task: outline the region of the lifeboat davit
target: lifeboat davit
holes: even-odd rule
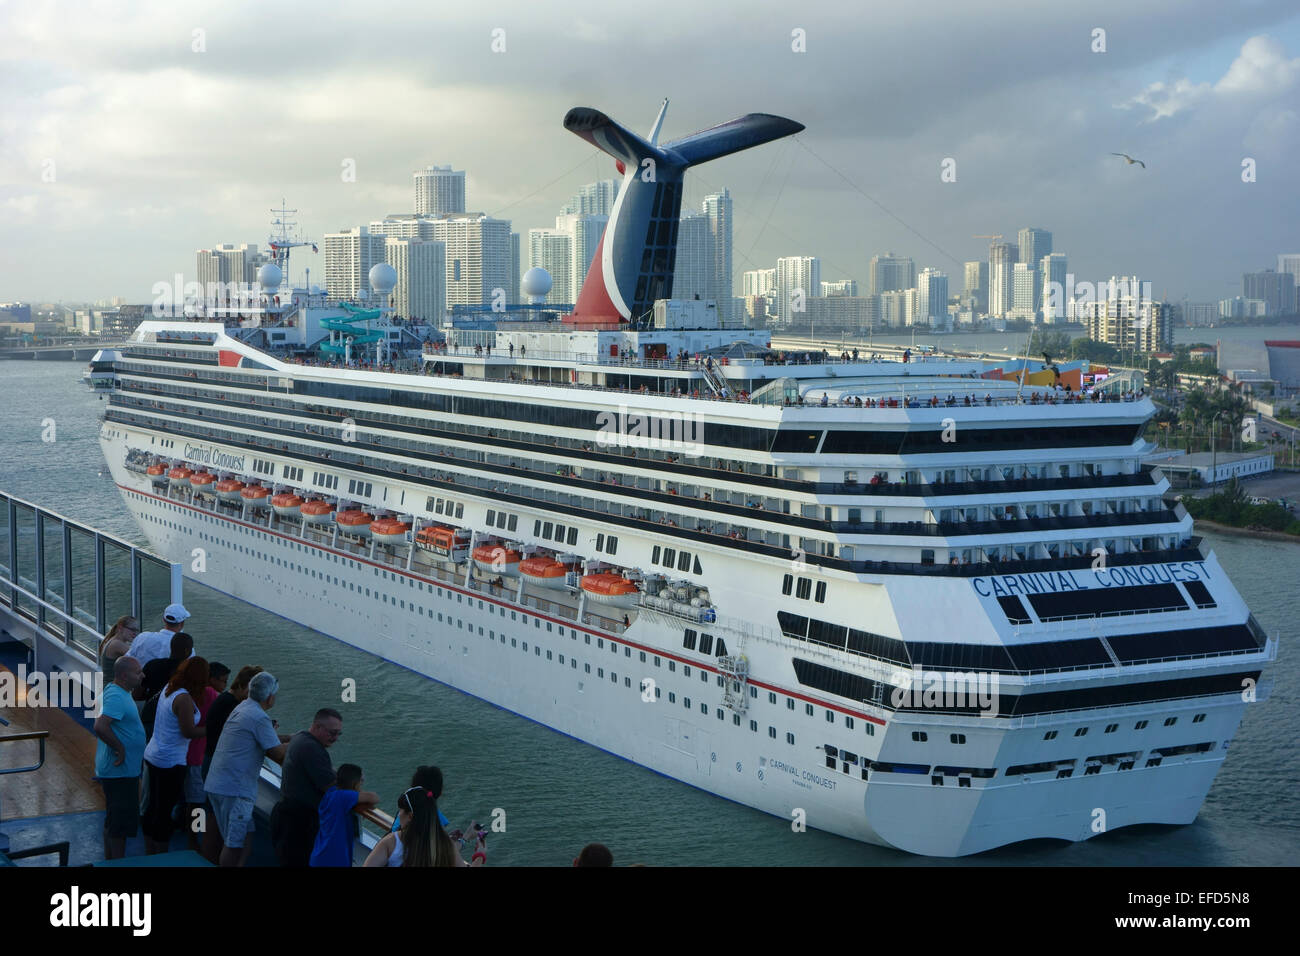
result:
[[[269,489],[260,485],[249,485],[240,489],[238,493],[240,499],[248,504],[250,508],[261,509],[268,507],[270,495]]]
[[[364,537],[368,537],[371,532],[371,526],[374,520],[373,516],[362,511],[353,509],[335,513],[335,521],[341,531],[347,533]]]
[[[193,470],[183,466],[177,466],[170,469],[167,474],[169,482],[172,487],[189,487],[191,477],[194,473]]]
[[[224,501],[233,502],[238,503],[241,499],[241,492],[245,487],[244,483],[236,479],[223,479],[215,483],[215,490],[219,498]]]
[[[312,499],[304,502],[299,508],[300,515],[305,522],[312,523],[321,523],[330,521],[335,507],[322,499]]]
[[[191,487],[195,493],[204,494],[212,494],[217,480],[215,475],[209,472],[204,471],[200,471],[192,474],[190,478],[190,483]]]
[[[639,590],[634,582],[617,574],[607,573],[598,573],[581,576],[581,587],[591,601],[623,608],[636,607],[639,602]]]
[[[444,526],[429,526],[421,529],[415,536],[415,543],[421,549],[456,562],[464,560],[468,548],[469,536],[467,532]]]
[[[519,570],[521,574],[527,581],[545,588],[558,589],[565,587],[569,567],[549,557],[543,556],[535,556],[522,560],[519,565]]]
[[[149,466],[146,470],[147,474],[155,485],[167,484],[169,480],[167,466],[161,463],[157,463]]]
[[[287,492],[282,492],[271,497],[271,504],[276,514],[282,517],[300,517],[299,507],[304,503],[304,499],[295,493]]]
[[[472,555],[475,566],[484,571],[503,576],[514,577],[519,576],[521,557],[520,553],[501,544],[488,544],[474,548]]]
[[[375,519],[370,526],[371,535],[377,542],[389,544],[405,544],[407,535],[412,526],[393,517]]]

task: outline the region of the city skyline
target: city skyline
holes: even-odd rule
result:
[[[467,207],[512,222],[515,233],[551,226],[557,208],[583,184],[615,176],[611,162],[561,129],[560,119],[573,104],[595,105],[646,131],[663,94],[671,99],[665,139],[754,111],[788,115],[809,129],[769,154],[730,157],[687,174],[685,210],[726,185],[735,201],[732,279],[786,257],[816,255],[826,279],[867,281],[869,258],[888,249],[952,276],[988,249],[970,236],[1043,224],[1070,253],[1073,272],[1094,276],[1139,271],[1170,299],[1217,300],[1238,293],[1242,274],[1263,271],[1295,246],[1285,211],[1298,205],[1286,158],[1300,148],[1300,120],[1291,106],[1300,87],[1300,16],[1287,4],[1267,1],[1229,12],[1207,3],[1163,3],[1139,11],[1108,3],[1084,14],[1043,10],[1025,25],[1014,14],[943,4],[936,12],[935,57],[962,41],[961,75],[883,53],[901,46],[913,25],[907,12],[882,13],[869,29],[822,12],[717,18],[733,41],[692,56],[701,15],[670,4],[659,36],[632,16],[584,8],[568,33],[525,6],[500,13],[505,48],[492,52],[493,23],[467,15],[413,14],[411,28],[376,41],[346,25],[361,12],[342,12],[327,25],[304,17],[302,38],[277,54],[241,25],[242,5],[206,10],[202,27],[183,11],[143,4],[116,18],[85,10],[86,30],[67,35],[60,4],[1,10],[12,116],[0,159],[1,207],[9,228],[0,239],[0,298],[29,301],[146,300],[153,283],[193,267],[194,251],[221,242],[265,244],[269,209],[286,196],[311,239],[411,206],[411,171],[442,163],[466,174]],[[620,61],[619,43],[674,65],[657,87],[591,87],[587,78]],[[1040,135],[1042,116],[1011,108],[1025,96],[1060,104],[1055,135]],[[850,108],[845,90],[893,90],[905,107]],[[419,50],[439,63],[401,74],[383,60]],[[584,70],[545,68],[556,49],[568,49]],[[1255,160],[1256,180],[1242,182],[1242,157]],[[732,65],[733,84],[703,82]],[[1106,52],[1092,52],[1096,28],[1106,29]],[[1128,166],[1112,149],[1144,159],[1146,167]],[[950,158],[956,181],[941,178]]]

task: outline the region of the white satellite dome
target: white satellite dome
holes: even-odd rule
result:
[[[397,281],[397,274],[393,266],[385,262],[374,264],[370,270],[368,276],[371,289],[378,293],[386,295],[392,291]]]
[[[522,292],[531,298],[545,297],[551,290],[553,282],[552,278],[548,271],[540,267],[532,267],[523,275],[521,284]]]
[[[259,285],[264,292],[272,293],[279,289],[283,279],[282,270],[273,263],[265,263],[258,269],[257,278]]]

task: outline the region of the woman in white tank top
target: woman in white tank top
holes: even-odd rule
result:
[[[144,752],[149,778],[148,806],[141,820],[149,855],[168,851],[173,828],[172,811],[182,799],[186,770],[186,756],[190,740],[206,735],[206,727],[198,726],[199,716],[196,698],[208,681],[208,662],[201,657],[190,657],[179,666],[160,695],[155,718],[153,734]]]

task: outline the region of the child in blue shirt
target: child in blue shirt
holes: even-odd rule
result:
[[[348,867],[352,865],[353,848],[359,829],[354,812],[378,806],[380,796],[373,792],[358,790],[364,781],[362,769],[356,764],[343,764],[338,768],[335,785],[330,787],[322,797],[319,806],[319,829],[309,864],[314,867]]]

